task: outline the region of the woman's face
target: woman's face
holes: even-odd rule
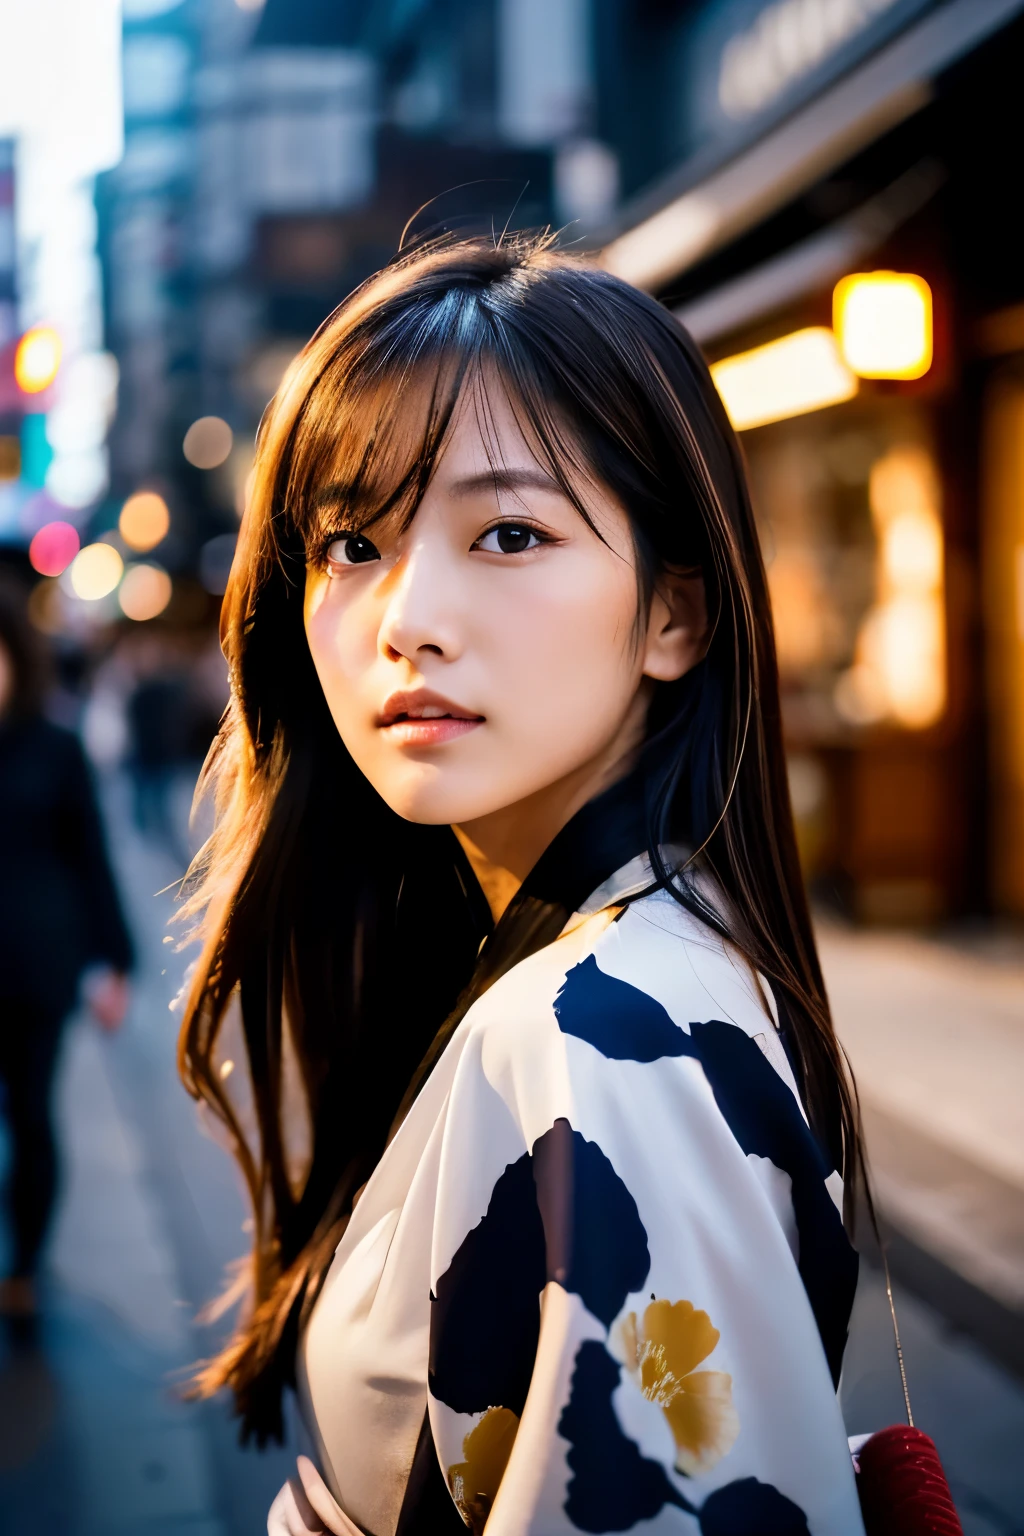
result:
[[[700,634],[686,603],[655,595],[646,635],[637,636],[638,577],[627,514],[605,489],[581,483],[580,496],[604,538],[597,536],[538,463],[504,398],[492,389],[485,432],[472,397],[465,398],[415,517],[404,532],[381,519],[360,536],[346,535],[343,509],[322,565],[306,571],[305,626],[314,663],[339,734],[356,764],[393,811],[414,822],[469,824],[564,782],[608,781],[642,739],[651,679],[677,677],[698,659]]]

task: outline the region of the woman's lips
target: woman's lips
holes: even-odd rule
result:
[[[378,728],[386,732],[391,742],[401,746],[432,746],[444,743],[466,734],[482,723],[483,719],[431,690],[420,688],[392,693],[386,702],[377,721]]]
[[[421,747],[442,744],[467,734],[483,723],[481,718],[460,718],[444,716],[439,718],[421,718],[403,717],[381,728],[388,736],[390,741],[399,746]]]

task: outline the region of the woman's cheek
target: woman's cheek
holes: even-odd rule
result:
[[[525,719],[533,718],[529,734],[548,739],[560,754],[577,751],[582,761],[614,733],[631,704],[639,682],[640,666],[632,641],[636,610],[636,584],[632,569],[627,569],[623,580],[617,565],[610,569],[605,561],[583,562],[544,600],[532,604],[516,626],[519,640],[508,659],[509,697],[517,696]]]
[[[311,573],[307,578],[304,603],[304,618],[307,641],[314,664],[329,707],[340,729],[350,723],[344,720],[346,702],[351,702],[351,678],[347,675],[352,669],[352,616],[341,603],[335,584],[325,573]]]
[[[306,581],[304,600],[304,623],[307,640],[314,665],[323,684],[325,680],[329,646],[330,618],[328,605],[329,579],[320,573],[308,573]]]
[[[323,611],[331,583],[326,573],[311,570],[307,570],[305,581],[303,604],[303,616],[306,633],[311,652],[316,656]]]

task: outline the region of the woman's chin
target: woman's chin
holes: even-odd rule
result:
[[[396,814],[406,821],[423,825],[457,825],[474,821],[503,809],[520,797],[511,785],[505,793],[499,781],[482,788],[474,773],[471,782],[458,782],[461,776],[434,772],[412,780],[407,779],[388,785],[376,784],[375,788]]]

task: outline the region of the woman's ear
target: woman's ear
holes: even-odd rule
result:
[[[704,656],[707,644],[707,608],[704,581],[699,569],[663,568],[657,579],[652,597],[643,657],[643,675],[659,681],[675,681],[695,666]]]

